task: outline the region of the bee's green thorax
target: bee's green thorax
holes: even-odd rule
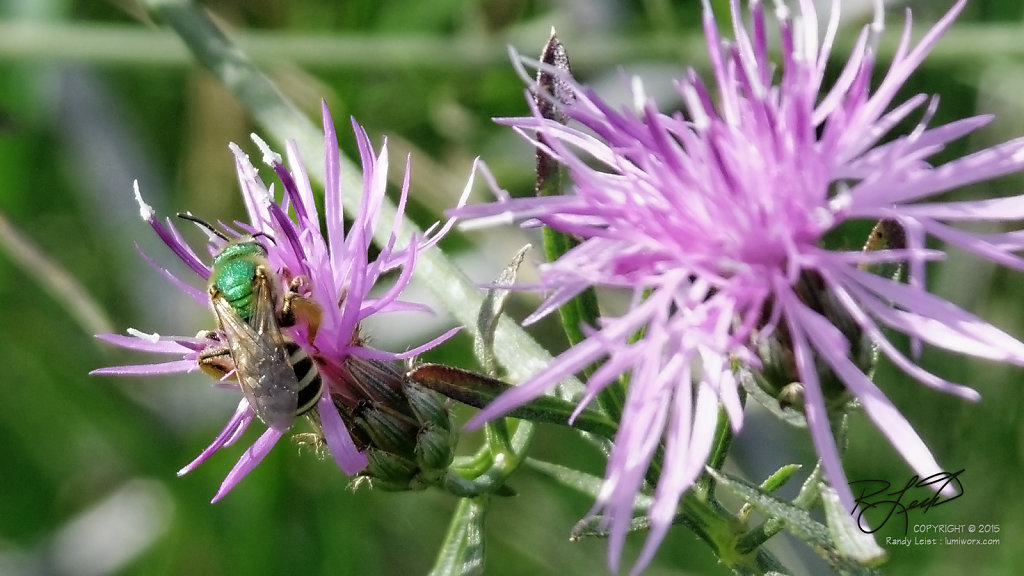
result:
[[[253,281],[258,266],[263,263],[266,256],[266,251],[264,247],[254,240],[250,240],[227,245],[214,259],[211,280],[213,285],[231,305],[242,319],[248,320],[253,312]]]

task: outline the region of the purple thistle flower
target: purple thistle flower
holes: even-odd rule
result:
[[[373,314],[401,311],[431,311],[426,307],[398,299],[409,282],[418,253],[435,245],[453,225],[451,221],[411,240],[407,247],[395,247],[409,187],[409,161],[390,238],[371,262],[368,252],[386,190],[388,165],[387,143],[375,157],[367,133],[352,119],[363,170],[361,206],[351,215],[352,223],[346,235],[342,203],[339,150],[332,120],[325,103],[323,113],[326,189],[324,194],[325,224],[322,229],[311,184],[294,142],[287,143],[288,166],[254,135],[266,162],[274,170],[283,189],[280,200],[275,200],[273,188],[265,185],[248,158],[234,143],[231,147],[250,222],[224,226],[229,236],[261,235],[271,240],[264,242],[268,261],[275,274],[279,294],[288,290],[291,279],[302,275],[306,294],[323,309],[320,324],[311,342],[309,326],[303,323],[281,328],[283,334],[303,346],[316,364],[325,387],[315,403],[327,446],[341,470],[351,476],[367,466],[367,456],[357,448],[334,402],[356,402],[359,384],[351,368],[354,362],[390,362],[410,358],[443,342],[459,329],[453,329],[422,345],[397,354],[368,347],[360,333],[360,322]],[[130,328],[129,335],[103,334],[97,338],[125,348],[180,357],[170,362],[102,368],[92,373],[146,375],[196,371],[201,354],[219,344],[207,338],[149,335]],[[136,182],[135,191],[142,215],[164,242],[201,280],[208,281],[212,270],[183,239],[170,219],[161,222],[142,198]],[[219,500],[266,456],[286,430],[270,427],[247,449],[222,484],[213,501]],[[179,475],[189,472],[218,450],[234,443],[253,420],[255,412],[244,397],[221,433],[195,460],[179,471]],[[181,280],[143,254],[165,276],[207,308],[210,304],[207,292]],[[385,272],[400,270],[392,286],[372,292]],[[210,234],[208,252],[215,255],[224,247],[225,241]],[[237,383],[226,381],[222,384],[238,392]]]
[[[759,368],[758,345],[774,334],[786,333],[805,392],[805,417],[827,478],[850,511],[855,507],[830,428],[816,363],[828,367],[921,478],[941,469],[914,429],[851,357],[851,343],[834,324],[800,297],[801,283],[813,277],[876,347],[898,367],[928,387],[976,400],[977,392],[928,372],[894,347],[882,329],[899,331],[916,342],[991,360],[1024,366],[1024,343],[925,290],[925,262],[944,257],[943,252],[925,248],[928,236],[1008,267],[1024,270],[1024,260],[1011,253],[1024,248],[1020,231],[986,236],[953,228],[958,221],[1007,222],[1024,218],[1024,196],[963,202],[940,201],[940,193],[1024,169],[1024,140],[1013,140],[933,167],[927,160],[949,143],[990,122],[986,115],[930,127],[938,99],[920,95],[894,103],[896,93],[966,4],[961,0],[914,46],[909,19],[891,65],[877,71],[875,45],[882,26],[880,9],[873,25],[865,27],[834,85],[824,86],[825,72],[838,26],[838,0],[822,39],[812,1],[800,0],[797,19],[778,1],[774,15],[781,38],[781,65],[769,61],[766,9],[750,1],[748,25],[737,0],[730,2],[735,40],[722,43],[710,4],[704,1],[704,26],[713,75],[711,88],[692,70],[676,85],[685,107],[684,113],[663,114],[634,86],[639,111],[616,110],[563,74],[575,101],[561,107],[571,124],[545,119],[535,104],[530,117],[500,119],[567,168],[575,187],[565,196],[513,198],[498,190],[499,201],[452,211],[476,226],[515,221],[548,226],[581,239],[580,245],[543,267],[541,284],[551,295],[527,321],[538,319],[593,284],[632,291],[631,309],[619,316],[602,318],[587,339],[560,355],[548,368],[496,400],[469,423],[476,426],[525,403],[586,366],[604,360],[587,384],[581,408],[624,372],[632,372],[625,407],[602,489],[590,514],[602,513],[610,530],[609,565],[616,572],[635,501],[657,446],[664,440],[664,466],[648,513],[652,528],[634,573],[648,564],[677,512],[678,500],[702,472],[712,447],[719,402],[737,432],[744,418],[732,361]],[[828,250],[820,246],[824,236],[847,221],[893,219],[906,231],[906,247],[871,252]],[[907,284],[870,273],[866,265],[907,263]],[[920,116],[915,128],[904,135],[891,130],[914,112]],[[873,91],[869,84],[876,70],[883,78]]]

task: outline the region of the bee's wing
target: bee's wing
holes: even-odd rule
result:
[[[275,310],[276,302],[273,289],[270,285],[270,280],[261,267],[259,267],[253,279],[253,292],[252,296],[254,304],[253,314],[248,323],[256,333],[272,338],[276,343],[284,342],[280,331]]]
[[[299,384],[289,360],[283,337],[274,319],[274,304],[265,276],[257,275],[254,290],[255,311],[249,323],[240,318],[232,306],[222,296],[214,296],[211,300],[221,328],[226,336],[240,386],[247,400],[261,420],[269,426],[282,430],[288,429],[295,417]]]

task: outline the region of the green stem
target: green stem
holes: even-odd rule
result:
[[[761,575],[767,573],[766,566],[780,566],[779,562],[768,552],[760,549],[752,551],[741,549],[739,545],[745,533],[746,522],[728,511],[715,499],[711,490],[700,489],[705,486],[710,486],[709,481],[701,478],[695,488],[684,493],[679,504],[680,513],[676,517],[675,523],[685,525],[710,547],[715,556],[738,575]],[[655,487],[660,476],[663,454],[660,446],[647,472],[647,481]]]
[[[785,572],[778,560],[767,551],[760,549],[749,549],[742,546],[743,538],[749,536],[745,520],[733,514],[723,507],[714,496],[714,482],[705,474],[692,489],[683,494],[679,504],[680,511],[675,522],[686,526],[708,545],[719,560],[739,575],[762,575],[772,571]],[[716,447],[722,449],[721,453],[715,452],[712,460],[720,465],[728,451],[732,436],[724,412],[721,408],[716,436]],[[656,486],[660,478],[664,454],[660,445],[651,461],[646,477],[649,484]]]
[[[463,497],[470,497],[499,492],[505,485],[506,480],[518,469],[533,440],[534,424],[527,421],[519,421],[516,430],[507,443],[488,442],[487,446],[467,465],[456,469],[450,468],[443,483],[444,489],[452,494]],[[499,421],[496,425],[503,423]]]
[[[759,549],[752,552],[741,551],[738,547],[739,537],[743,530],[743,523],[712,500],[704,501],[695,491],[688,491],[681,500],[682,511],[677,521],[689,528],[706,543],[710,546],[716,557],[737,575],[762,575],[766,573],[766,567],[782,566],[769,552]]]
[[[733,436],[729,419],[723,407],[720,406],[715,436],[712,450],[707,465],[712,468],[717,469],[721,469],[731,447]],[[708,498],[714,498],[715,484],[714,479],[709,475],[704,474],[698,481],[697,487],[701,491],[706,493]]]
[[[572,105],[571,98],[564,87],[564,81],[556,73],[571,74],[570,60],[564,46],[553,31],[541,54],[541,64],[548,67],[539,69],[534,91],[535,104],[542,117],[563,124],[567,122],[564,107]],[[599,321],[600,313],[595,287],[589,287],[562,305],[558,310],[563,328],[570,345],[574,346],[586,339],[584,326],[595,327]],[[570,181],[568,169],[539,147],[536,151],[536,177],[535,194],[540,197],[550,197],[563,195]],[[578,245],[578,239],[546,225],[543,230],[543,245],[547,262],[555,262]],[[625,400],[625,386],[620,380],[604,387],[597,395],[597,401],[602,410],[615,422],[620,421]],[[599,362],[583,368],[583,378],[588,379],[601,366]],[[543,144],[548,144],[546,135],[538,134],[538,140]]]

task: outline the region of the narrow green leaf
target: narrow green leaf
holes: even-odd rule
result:
[[[483,299],[478,315],[477,323],[478,333],[474,343],[475,354],[486,372],[493,376],[499,376],[499,367],[495,358],[494,347],[494,336],[498,326],[498,322],[504,310],[504,306],[510,292],[508,288],[514,284],[518,270],[531,246],[527,244],[516,253],[510,263],[501,272],[494,282],[495,287],[487,291]]]
[[[510,292],[509,287],[515,283],[517,272],[530,245],[526,244],[513,258],[509,265],[504,268],[494,282],[495,287],[488,290],[481,304],[477,319],[477,334],[474,340],[474,350],[478,360],[490,376],[497,377],[501,376],[501,369],[495,357],[494,348],[494,338],[497,327],[504,310],[504,305]],[[485,423],[486,443],[493,459],[500,455],[513,453],[512,442],[507,421],[502,419]]]
[[[531,458],[526,460],[525,464],[536,471],[550,477],[560,484],[586,495],[594,499],[598,497],[604,480],[603,478],[574,469]],[[604,516],[589,516],[582,519],[574,525],[570,533],[570,541],[576,541],[583,538],[592,537],[604,538],[609,535],[607,528],[603,524]],[[649,530],[650,525],[646,516],[639,516],[632,519],[628,528],[629,532]],[[649,495],[639,494],[635,502],[635,510],[647,510],[654,501]]]
[[[790,503],[797,508],[807,510],[816,504],[820,498],[820,492],[819,488],[822,482],[822,468],[819,461],[803,483],[797,496]],[[786,524],[780,520],[770,519],[743,536],[737,548],[743,551],[749,551],[759,546],[783,529]],[[750,504],[745,504],[743,508],[750,508]],[[741,515],[748,513],[741,511]]]
[[[763,481],[759,487],[766,493],[773,493],[788,481],[794,473],[803,466],[796,464],[790,464],[782,467]],[[781,529],[782,525],[777,522],[769,522],[768,526],[764,526],[756,533],[752,533],[745,538],[747,544],[744,544],[744,549],[750,549],[771,537]],[[737,515],[745,520],[749,515],[752,508],[752,504],[745,504]],[[802,509],[797,502],[793,500],[792,504]]]
[[[429,576],[475,576],[483,573],[485,557],[484,523],[489,500],[485,495],[480,497],[461,499],[449,525],[447,534]]]
[[[496,397],[514,387],[502,381],[470,371],[439,364],[424,364],[414,368],[407,373],[407,377],[420,384],[458,401],[477,408],[483,408],[490,404]],[[607,438],[613,438],[618,425],[606,416],[593,410],[583,409],[570,424],[569,420],[577,407],[573,403],[551,396],[541,396],[509,412],[507,416],[535,422],[545,422],[569,426]]]
[[[529,245],[521,249],[494,282],[495,287],[489,290],[483,300],[477,316],[477,334],[474,347],[478,358],[491,376],[487,376],[443,365],[422,365],[408,372],[407,379],[435,389],[471,405],[481,408],[510,387],[493,377],[499,370],[494,351],[494,336],[509,292],[508,287],[514,284],[517,271],[528,249]],[[519,422],[512,436],[510,429],[510,421],[504,417],[485,423],[486,443],[468,463],[450,467],[444,479],[443,487],[453,494],[465,497],[488,493],[506,496],[516,493],[506,483],[507,478],[515,471],[529,447],[533,437],[534,425],[528,421]]]
[[[771,493],[775,491],[785,484],[792,476],[797,471],[803,467],[798,464],[790,464],[782,467],[771,475],[761,484],[760,488],[766,492]]]
[[[867,566],[875,566],[885,561],[887,557],[886,551],[877,545],[873,535],[863,532],[843,506],[836,491],[829,486],[821,485],[821,495],[828,529],[834,543],[840,554]]]
[[[604,478],[578,470],[532,458],[528,458],[525,462],[526,466],[555,480],[560,484],[596,499],[600,493]],[[653,501],[650,496],[643,494],[638,494],[635,504],[636,509],[648,509]]]
[[[808,509],[816,504],[820,498],[820,490],[819,488],[823,481],[823,468],[819,460],[802,485],[798,494],[793,500],[792,503],[799,508]]]
[[[589,516],[581,520],[574,525],[570,533],[570,541],[574,542],[584,538],[606,538],[611,534],[603,523],[607,520],[602,516]],[[628,533],[650,531],[650,520],[645,516],[639,516],[631,519],[627,531]]]
[[[276,63],[285,62],[322,71],[369,72],[399,68],[412,70],[475,73],[507,64],[507,49],[490,35],[474,34],[453,35],[442,30],[415,32],[406,29],[370,34],[346,30],[300,34],[278,28],[239,30],[239,41],[257,62]],[[70,62],[109,67],[144,66],[151,68],[176,69],[189,65],[189,54],[168,34],[135,25],[78,19],[69,22],[16,20],[8,17],[0,20],[0,61]],[[706,51],[706,38],[698,29],[669,34],[628,37],[592,34],[576,39],[575,62],[586,70],[608,69],[626,62],[642,60],[677,63],[686,56]],[[1010,59],[1024,57],[1017,22],[972,22],[960,20],[928,55],[933,66],[962,69],[999,54]],[[890,61],[898,48],[898,36],[880,38],[875,55],[881,61]],[[836,37],[835,54],[848,54],[854,47],[848,37]],[[509,42],[517,41],[524,30],[519,30]]]

